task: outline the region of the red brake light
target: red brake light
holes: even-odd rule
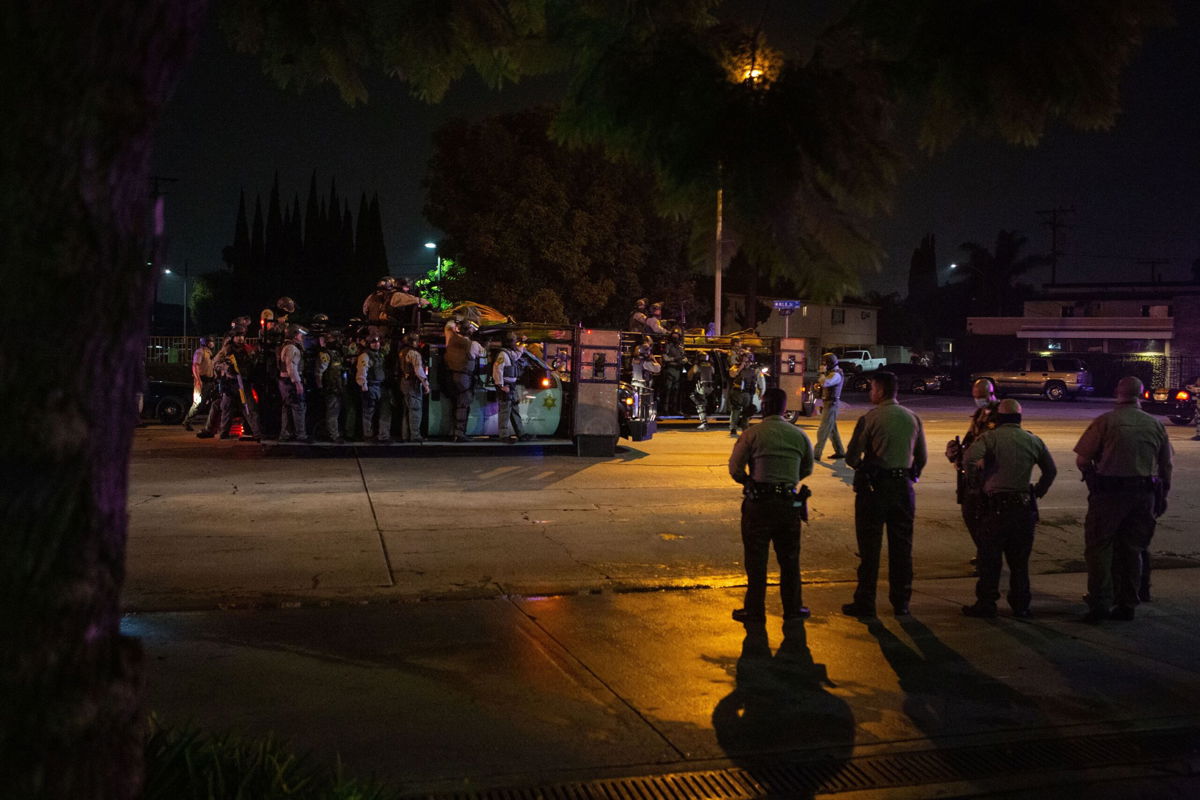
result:
[[[1149,390],[1144,390],[1143,393],[1143,399],[1150,399],[1150,394]]]
[[[1190,393],[1186,391],[1180,390],[1175,394],[1175,399],[1179,401],[1185,401],[1190,399]]]
[[[546,377],[541,380],[541,386],[544,388],[548,388],[551,386],[551,382],[550,378]]]
[[[252,397],[256,404],[259,402],[259,397],[257,392],[256,389],[252,388],[251,391]]]

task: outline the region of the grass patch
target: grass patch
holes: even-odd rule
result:
[[[254,739],[242,738],[227,734],[206,734],[193,727],[179,728],[165,727],[151,716],[145,750],[146,783],[143,798],[149,800],[396,800],[400,792],[373,781],[363,781],[343,776],[340,761],[334,769],[316,764],[306,755],[298,755],[270,735]]]

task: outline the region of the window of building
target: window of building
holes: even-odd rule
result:
[[[845,309],[831,309],[831,324],[845,324]]]
[[[1061,308],[1061,317],[1073,317],[1075,314],[1075,307],[1072,305],[1062,305]]]

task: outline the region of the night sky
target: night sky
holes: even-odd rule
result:
[[[1124,76],[1122,115],[1112,132],[1081,133],[1061,127],[1052,129],[1038,148],[1028,149],[969,138],[931,160],[917,155],[897,194],[892,215],[874,224],[889,259],[881,274],[863,276],[864,288],[905,292],[910,253],[925,233],[936,233],[942,268],[961,257],[957,245],[973,240],[991,246],[999,229],[1014,229],[1030,237],[1030,251],[1049,251],[1050,235],[1035,210],[1071,205],[1058,281],[1139,279],[1150,274],[1138,259],[1169,258],[1160,271],[1165,280],[1187,279],[1192,261],[1200,257],[1200,1],[1181,0],[1176,28],[1154,32]],[[415,274],[434,262],[423,243],[439,235],[422,217],[422,189],[431,133],[452,116],[475,118],[553,100],[559,85],[553,80],[532,81],[494,93],[471,81],[462,82],[440,105],[430,106],[409,97],[403,84],[379,76],[369,81],[370,103],[351,109],[329,85],[300,95],[279,89],[262,75],[256,58],[232,52],[210,18],[209,28],[162,121],[153,172],[180,179],[168,189],[168,263],[196,274],[221,267],[221,248],[232,241],[239,189],[246,189],[250,216],[255,192],[261,192],[265,208],[273,174],[278,170],[284,203],[297,191],[303,208],[312,171],[316,168],[319,189],[327,195],[331,177],[357,215],[359,192],[379,193],[389,260],[393,274]],[[168,303],[175,297],[165,282],[159,296]],[[1048,269],[1034,278],[1048,280]]]

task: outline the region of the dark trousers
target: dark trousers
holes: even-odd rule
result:
[[[680,392],[682,372],[678,367],[665,366],[661,374],[659,386],[660,390],[659,403],[662,413],[675,413],[681,411]]]
[[[732,387],[729,392],[730,416],[729,425],[732,432],[739,428],[746,429],[749,425],[749,419],[748,408],[751,403],[751,393]]]
[[[769,551],[773,543],[780,572],[779,586],[784,616],[792,615],[802,607],[799,563],[800,553],[800,519],[789,495],[761,500],[744,499],[742,504],[741,527],[747,583],[744,606],[747,612],[756,615],[764,613]]]
[[[295,385],[290,379],[280,378],[278,384],[281,399],[279,439],[284,440],[307,437],[306,414],[306,398],[302,389],[297,389]]]
[[[1142,572],[1142,553],[1149,545],[1155,531],[1154,495],[1151,489],[1092,492],[1088,498],[1088,509],[1084,523],[1085,557],[1088,569],[1088,604],[1092,609],[1107,612],[1115,604],[1126,609],[1138,606]]]
[[[391,404],[387,389],[382,383],[369,381],[367,390],[361,393],[362,399],[362,424],[363,440],[375,439],[377,431],[377,441],[384,442],[390,441],[391,433]]]
[[[999,586],[1003,561],[1007,561],[1009,572],[1008,603],[1014,612],[1029,609],[1031,595],[1028,565],[1034,539],[1036,520],[1029,504],[1014,504],[991,510],[982,517],[977,545],[978,575],[976,594],[978,605],[994,607],[1000,597]]]
[[[498,435],[502,438],[510,435],[519,437],[524,433],[522,420],[520,414],[521,390],[516,384],[510,384],[508,392],[498,391]]]
[[[219,402],[215,402],[210,412],[206,430],[210,433],[226,434],[230,428],[234,411],[240,407],[245,429],[243,432],[255,436],[262,436],[257,412],[252,395],[246,389],[246,402],[242,403],[238,394],[225,392],[220,395]]]
[[[200,408],[207,404],[210,408],[217,398],[216,383],[214,378],[202,378],[198,397],[193,397],[193,403],[184,418],[184,425],[190,425],[195,417],[198,416]]]
[[[465,437],[467,428],[470,406],[473,396],[473,381],[471,373],[452,371],[449,373],[448,388],[454,408],[454,416],[453,435],[457,437]]]
[[[421,441],[421,422],[424,392],[422,384],[415,380],[403,379],[400,384],[400,437],[402,441]]]
[[[361,412],[362,392],[358,389],[357,384],[350,382],[344,389],[342,395],[342,405],[345,411],[344,438],[356,440],[361,438]]]
[[[263,438],[274,439],[279,437],[282,404],[277,381],[266,380],[260,383],[256,381],[253,385],[258,394],[256,411],[261,425]],[[247,384],[246,388],[247,398],[251,395],[251,387]]]
[[[865,487],[855,495],[855,523],[860,562],[857,572],[858,583],[854,596],[855,603],[874,608],[884,529],[887,533],[889,597],[893,607],[907,606],[911,595],[913,574],[912,561],[913,526],[915,508],[915,496],[911,482],[904,479],[882,478],[875,481],[873,492]]]
[[[323,388],[321,392],[324,408],[324,427],[330,439],[336,441],[343,438],[340,423],[343,390],[340,386]]]
[[[962,498],[961,511],[963,519],[973,543],[978,551],[984,523],[984,494],[980,491],[964,491]]]

